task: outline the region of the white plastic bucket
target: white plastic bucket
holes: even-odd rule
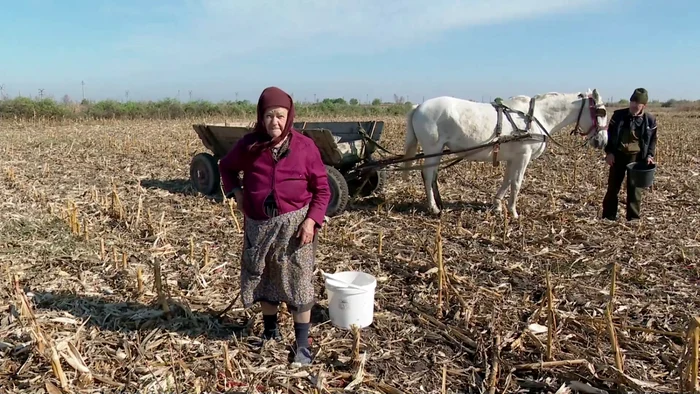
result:
[[[332,274],[333,278],[329,277],[325,277],[325,287],[327,291],[329,302],[329,316],[333,325],[339,328],[346,329],[350,329],[353,324],[361,328],[371,325],[373,321],[374,309],[374,298],[377,281],[372,275],[357,271],[347,271]],[[348,283],[354,286],[352,287],[347,286]]]

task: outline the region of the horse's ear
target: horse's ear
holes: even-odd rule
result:
[[[593,89],[592,93],[592,97],[597,101],[595,102],[600,102],[601,100],[601,98],[599,92],[598,93],[597,89]]]

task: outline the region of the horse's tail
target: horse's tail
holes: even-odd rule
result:
[[[404,158],[412,157],[416,155],[418,147],[418,141],[416,137],[413,125],[413,115],[420,104],[415,104],[412,108],[408,113],[406,117],[405,151]],[[405,161],[402,166],[404,170],[402,176],[402,180],[408,180],[409,175],[409,171],[406,169],[413,163],[413,159],[409,161]]]

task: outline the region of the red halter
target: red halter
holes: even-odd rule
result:
[[[601,116],[601,117],[606,115],[606,110],[603,106],[596,103],[596,101],[590,93],[584,100],[582,100],[575,128],[571,132],[572,134],[576,132],[582,136],[586,136],[590,134],[594,131],[598,131],[600,130],[598,121],[598,117]],[[584,132],[580,131],[580,124],[582,113],[587,101],[588,102],[588,106],[590,117],[591,115],[592,124],[589,129]],[[578,97],[585,98],[582,94]]]

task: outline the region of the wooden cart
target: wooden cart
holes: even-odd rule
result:
[[[331,217],[343,212],[351,196],[360,196],[365,197],[381,190],[384,184],[386,172],[380,168],[358,171],[371,163],[385,124],[380,121],[367,121],[365,122],[294,122],[295,129],[314,140],[319,150],[327,171],[332,195],[326,215]],[[228,124],[196,124],[192,126],[203,144],[211,153],[204,152],[193,156],[190,167],[190,178],[194,188],[205,195],[213,195],[221,192],[218,161],[228,153],[240,138],[253,131],[254,124],[248,123]]]

